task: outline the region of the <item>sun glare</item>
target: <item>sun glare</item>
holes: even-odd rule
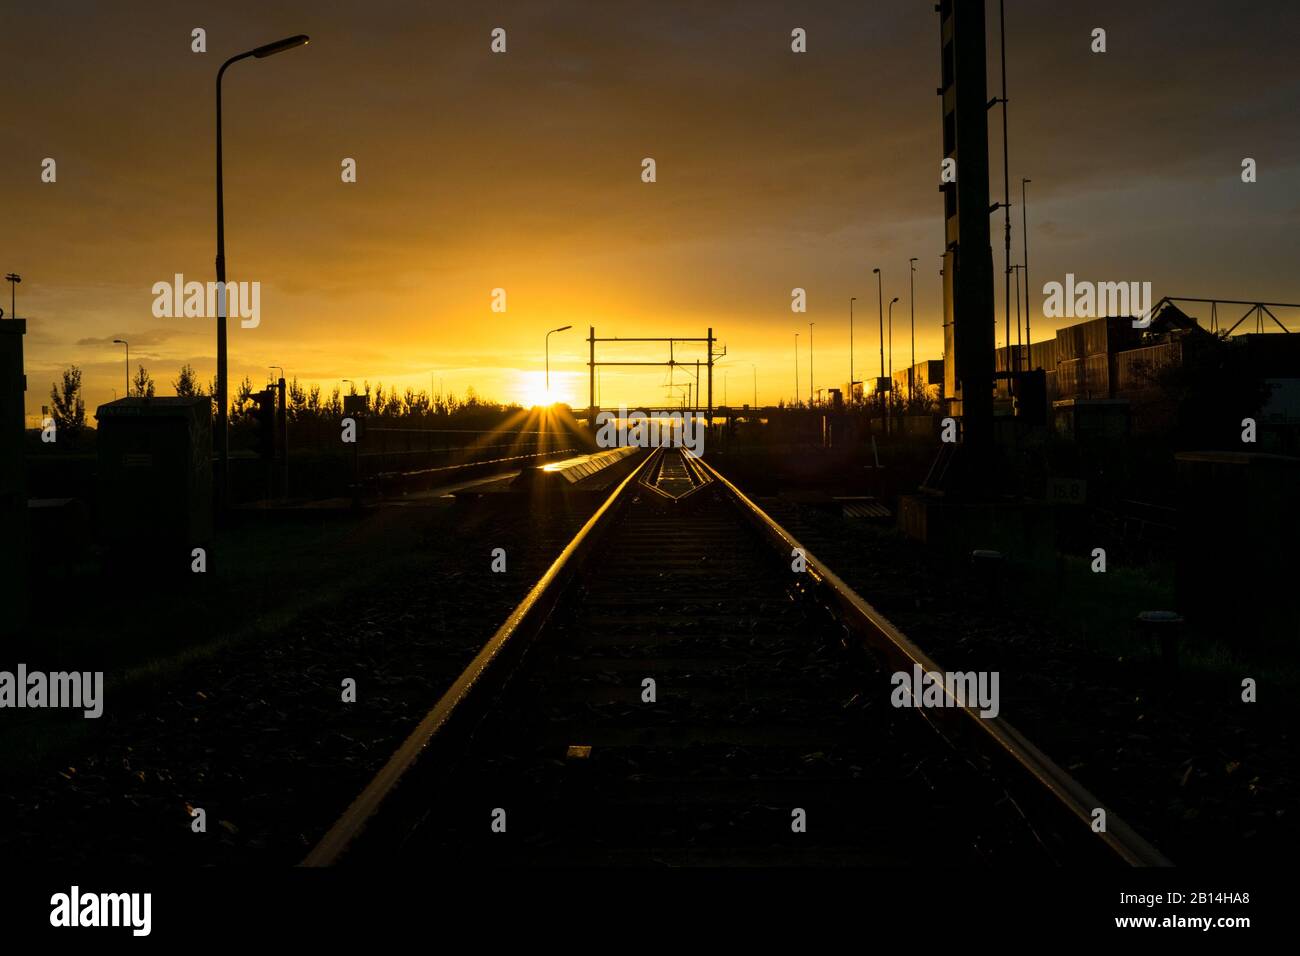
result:
[[[526,372],[521,374],[517,387],[518,401],[525,407],[545,406],[549,405],[556,400],[556,387],[557,383],[553,377],[549,394],[546,386],[545,375],[541,372]]]

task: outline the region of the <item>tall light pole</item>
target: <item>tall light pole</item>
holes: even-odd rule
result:
[[[1028,365],[1032,367],[1032,348],[1030,334],[1030,323],[1029,314],[1031,301],[1030,296],[1027,242],[1027,200],[1026,185],[1032,181],[1027,178],[1022,178],[1022,229],[1023,251],[1023,264],[1025,295],[1025,344],[1029,351],[1029,360]]]
[[[898,297],[894,297],[889,304],[888,313],[888,330],[889,352],[888,374],[891,382],[890,386],[892,391],[892,308],[894,304],[900,301]]]
[[[911,360],[908,378],[909,386],[909,401],[915,401],[915,394],[914,381],[916,374],[915,349],[915,278],[916,268],[915,264],[918,260],[915,256],[909,259],[911,297]]]
[[[1009,184],[1008,108],[1007,85],[1005,29],[1005,0],[999,0],[1002,97],[994,102],[1000,102],[1002,107],[1004,186],[1004,200],[1002,204],[1004,212],[1005,281],[1006,343],[1008,356],[1010,359],[1010,333],[1011,285],[1012,273],[1010,256],[1011,238]],[[1007,368],[1008,373],[1013,369],[1009,360]]]
[[[1017,339],[1017,365],[1019,362],[1019,358],[1022,352],[1021,337],[1022,328],[1021,321],[1020,285],[1018,271],[1023,267],[1019,264],[1013,264],[1012,269],[1016,274],[1015,278]]]
[[[798,344],[799,332],[795,331],[795,361],[796,381],[795,404],[799,404],[800,398],[799,368],[798,355]]]
[[[809,372],[810,388],[810,394],[809,405],[813,408],[813,396],[814,392],[813,377],[813,327],[815,323],[809,322],[809,328],[810,332],[809,349],[810,373]]]
[[[850,297],[850,363],[849,402],[851,406],[853,402],[855,378],[854,373],[853,350],[853,307],[856,297]]]
[[[883,298],[883,275],[880,268],[874,268],[872,272],[878,276],[878,301],[880,328],[880,375],[878,379],[878,386],[884,377],[884,321]],[[880,398],[882,418],[882,430],[886,421],[886,407],[884,397],[879,387],[875,390]]]
[[[554,333],[568,330],[572,328],[570,324],[547,332],[545,338],[545,366],[546,370],[545,375],[545,385],[548,403],[550,400],[549,375],[549,336]]]
[[[130,383],[129,360],[129,343],[123,339],[114,339],[113,344],[121,344],[125,346],[125,382],[126,386],[125,397],[130,398]]]
[[[751,363],[753,371],[753,408],[758,409],[757,396],[756,373],[756,363]]]
[[[227,397],[227,299],[225,289],[226,275],[224,233],[224,205],[222,147],[222,81],[225,71],[233,64],[248,57],[263,58],[309,43],[309,36],[295,35],[239,54],[226,60],[219,69],[216,80],[216,194],[217,246],[215,263],[218,286],[217,347],[217,422],[220,477],[218,485],[219,508],[224,513],[229,503],[229,443]]]
[[[885,370],[884,347],[884,318],[883,295],[883,275],[880,268],[874,268],[872,272],[878,276],[878,299],[880,330],[880,378],[884,377]]]
[[[16,285],[22,281],[21,276],[15,273],[8,273],[5,277],[7,281],[11,284],[11,319],[17,319],[15,297]]]

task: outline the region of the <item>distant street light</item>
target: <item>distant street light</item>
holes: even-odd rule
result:
[[[554,333],[568,330],[572,328],[571,324],[547,331],[545,338],[545,353],[546,351],[545,366],[546,370],[545,377],[545,384],[548,403],[550,399],[549,374],[549,336]]]
[[[884,361],[884,320],[883,297],[883,276],[880,268],[874,268],[872,272],[878,276],[878,299],[880,330],[880,377],[884,377],[885,364]]]
[[[884,320],[883,297],[883,275],[880,268],[874,268],[872,272],[878,276],[878,300],[880,331],[880,374],[877,385],[884,376],[885,363],[884,358]],[[882,430],[886,423],[886,407],[883,395],[880,395],[882,423]],[[881,389],[877,387],[876,392],[880,393]]]
[[[915,278],[916,268],[915,263],[919,260],[913,256],[909,261],[911,295],[910,293],[911,321],[911,358],[908,377],[909,393],[909,401],[915,401],[915,381],[916,372],[915,349]]]
[[[856,297],[850,297],[850,363],[849,402],[851,406],[853,402],[855,381],[853,355],[853,307]]]
[[[899,297],[894,297],[889,304],[888,317],[889,362],[888,369],[892,389],[892,306],[899,301]]]
[[[799,332],[795,332],[795,360],[796,382],[795,403],[796,407],[799,403],[800,388],[799,375],[798,344]]]
[[[123,339],[114,339],[113,344],[121,344],[125,346],[125,372],[126,386],[125,397],[130,398],[130,382],[129,359],[129,343]]]
[[[756,363],[751,363],[753,371],[753,406],[756,410],[758,407],[757,399],[756,372]]]
[[[17,319],[15,300],[15,295],[16,285],[22,281],[21,276],[15,273],[9,273],[4,277],[11,283],[11,319]]]
[[[1029,274],[1028,263],[1027,200],[1026,185],[1032,181],[1027,178],[1022,178],[1022,228],[1023,250],[1023,262],[1025,297],[1025,335],[1024,342],[1029,353],[1027,357],[1032,361],[1032,353],[1030,333],[1030,321],[1029,317],[1030,299]]]
[[[809,351],[810,371],[809,375],[810,383],[810,397],[809,404],[811,408],[814,404],[813,399],[813,342],[813,330],[814,322],[809,322],[810,335],[809,344]]]
[[[216,277],[220,290],[217,329],[217,434],[220,468],[218,498],[220,510],[224,513],[229,503],[229,445],[227,397],[227,303],[225,291],[226,278],[224,232],[224,207],[222,145],[222,79],[226,70],[233,64],[248,57],[263,58],[309,43],[309,36],[295,35],[239,54],[226,60],[219,69],[216,80],[216,186],[217,226]]]

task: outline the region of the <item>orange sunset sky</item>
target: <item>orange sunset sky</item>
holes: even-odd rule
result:
[[[214,76],[226,56],[295,33],[311,34],[310,46],[231,67],[224,86],[228,278],[262,283],[260,327],[230,329],[231,379],[265,383],[270,364],[328,391],[342,378],[482,395],[504,402],[538,397],[546,329],[573,324],[550,339],[554,397],[586,405],[586,327],[608,336],[717,334],[729,352],[717,372],[714,400],[751,401],[770,403],[794,396],[794,332],[800,332],[800,386],[807,397],[808,323],[814,321],[814,385],[840,387],[849,377],[848,297],[857,296],[854,347],[859,379],[879,371],[876,265],[884,270],[884,301],[895,296],[894,368],[908,364],[908,258],[916,255],[916,357],[941,357],[938,24],[931,2],[421,4],[375,3],[54,3],[7,9],[0,24],[0,271],[22,273],[16,312],[27,319],[28,416],[38,413],[60,371],[74,362],[84,370],[89,413],[123,387],[122,337],[168,395],[179,365],[192,362],[205,384],[215,369],[214,325],[207,319],[153,317],[153,283],[214,278]],[[1035,340],[1062,323],[1041,318],[1042,285],[1072,272],[1081,279],[1153,282],[1153,294],[1300,301],[1300,73],[1292,63],[1300,16],[1288,3],[1012,3],[1007,3],[1013,198],[1028,176]],[[663,404],[665,372],[604,372],[604,403]],[[1000,114],[990,112],[994,200],[1002,199]],[[996,3],[990,3],[990,96],[998,95]],[[1091,29],[1108,29],[1108,53],[1089,52]],[[791,288],[807,289],[808,313],[790,312]],[[507,54],[489,51],[491,29],[507,29]],[[1002,268],[1001,212],[993,218],[995,267]],[[808,31],[808,53],[790,52],[792,28]],[[1242,184],[1239,164],[1255,157],[1259,182]],[[206,29],[208,53],[191,53],[192,28]],[[358,183],[340,182],[343,158],[357,160]],[[657,160],[657,183],[641,182],[642,157]],[[57,160],[57,183],[39,181],[44,157]],[[504,287],[509,310],[492,312],[491,292]],[[1020,262],[1020,206],[1015,207],[1013,259]]]

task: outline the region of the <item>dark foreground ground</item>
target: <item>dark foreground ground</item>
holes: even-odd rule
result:
[[[6,858],[53,863],[290,864],[297,863],[505,617],[589,514],[595,498],[545,512],[499,496],[481,503],[455,504],[445,498],[373,511],[360,518],[344,515],[269,525],[263,520],[229,534],[224,553],[257,562],[262,575],[232,569],[193,592],[150,591],[101,612],[96,627],[77,616],[43,634],[64,650],[31,648],[29,667],[46,660],[86,659],[86,634],[105,644],[94,657],[109,681],[103,718],[89,720],[10,711],[0,742],[6,756],[0,787],[0,850]],[[489,572],[494,547],[507,550],[505,573]],[[192,807],[206,811],[207,833],[192,832]],[[356,680],[356,703],[342,702],[343,680]]]
[[[298,862],[520,599],[600,499],[593,496],[548,509],[530,507],[527,499],[497,496],[459,505],[440,498],[349,516],[282,522],[257,518],[231,534],[216,553],[225,570],[202,584],[146,582],[133,591],[104,594],[74,576],[66,597],[16,657],[34,667],[104,667],[110,680],[104,717],[95,721],[9,711],[0,739],[0,850],[7,858],[52,863],[292,864]],[[1090,575],[1085,565],[1049,569],[1011,566],[995,591],[967,563],[942,558],[891,530],[787,497],[767,495],[760,503],[945,668],[1000,671],[1003,715],[1179,864],[1255,865],[1288,861],[1297,849],[1294,694],[1296,669],[1283,658],[1244,658],[1230,642],[1190,647],[1178,682],[1163,680],[1156,656],[1131,629],[1136,610],[1167,603],[1169,582],[1156,568]],[[1257,676],[1261,701],[1241,703],[1240,677]],[[507,571],[490,574],[491,550],[507,549]],[[192,808],[206,811],[207,833],[191,831]],[[356,703],[342,702],[342,682],[356,680]]]
[[[1230,640],[1189,642],[1175,680],[1165,677],[1157,649],[1139,634],[1134,622],[1139,610],[1170,606],[1170,583],[1153,568],[1093,574],[1085,560],[1064,561],[1062,568],[1010,564],[995,582],[960,557],[942,558],[894,530],[810,504],[767,498],[758,503],[945,669],[999,671],[1002,715],[1178,864],[1244,866],[1288,864],[1300,846],[1300,776],[1296,769],[1296,669],[1283,657],[1242,653]],[[1258,703],[1242,702],[1241,678],[1254,677],[1260,686]]]

